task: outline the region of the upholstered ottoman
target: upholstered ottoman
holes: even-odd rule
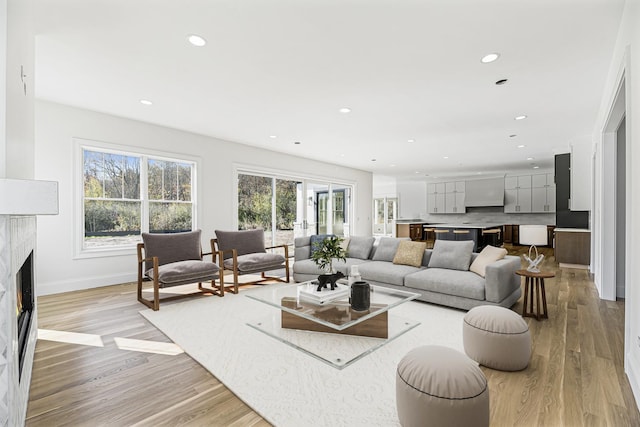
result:
[[[419,426],[489,426],[489,391],[486,378],[476,363],[458,351],[443,346],[423,346],[411,350],[399,363],[396,376],[396,398],[399,421],[404,427]]]
[[[465,352],[470,358],[487,367],[504,371],[516,371],[524,369],[528,366],[531,354],[531,339],[529,329],[527,324],[520,315],[504,307],[485,305],[473,308],[464,316],[463,327],[463,340]]]

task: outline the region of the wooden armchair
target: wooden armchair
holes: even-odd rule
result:
[[[137,244],[138,272],[138,281],[137,296],[139,301],[155,311],[159,310],[159,289],[162,288],[194,283],[198,283],[199,292],[177,295],[161,299],[164,301],[176,299],[197,294],[208,293],[224,297],[224,267],[222,261],[222,255],[215,252],[203,254],[201,248],[201,229],[192,232],[159,234],[142,233],[143,243]],[[153,300],[148,300],[142,297],[142,286],[143,280],[152,280],[154,296]],[[212,262],[203,260],[203,255],[212,255]],[[203,287],[202,283],[211,281],[211,288]],[[220,261],[218,266],[215,262],[217,257]],[[219,286],[214,282],[219,278]]]
[[[288,249],[288,245],[279,245],[265,248],[264,229],[242,231],[229,231],[215,230],[216,238],[211,240],[212,251],[221,253],[224,260],[223,265],[225,269],[233,271],[234,283],[232,293],[238,293],[239,275],[261,273],[261,279],[243,284],[256,284],[271,280],[289,283],[290,278]],[[284,268],[286,273],[286,280],[276,277],[265,276],[265,272]],[[276,253],[268,253],[266,249],[274,249],[281,247],[284,251],[284,256]]]

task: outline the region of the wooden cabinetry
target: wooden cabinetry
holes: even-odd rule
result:
[[[531,211],[536,213],[541,212],[555,212],[556,196],[556,192],[554,178],[554,174],[540,174],[538,175],[532,175],[532,207]]]
[[[555,253],[556,261],[561,264],[568,264],[586,266],[590,264],[590,230],[566,229],[555,229]]]
[[[504,213],[528,213],[532,212],[532,175],[524,175],[522,176],[513,176],[505,178],[505,200]]]
[[[396,237],[408,237],[412,240],[423,240],[423,229],[424,223],[401,223],[396,225]]]
[[[515,245],[519,245],[519,225],[508,224],[504,226],[504,237],[503,239],[504,243],[509,243]]]
[[[431,183],[427,185],[427,209],[428,213],[465,213],[466,209],[464,203],[465,185],[465,181],[457,181],[453,182]]]

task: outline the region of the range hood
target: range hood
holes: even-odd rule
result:
[[[504,177],[496,178],[474,180],[465,181],[465,207],[479,207],[504,206]]]

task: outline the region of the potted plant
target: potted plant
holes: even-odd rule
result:
[[[318,266],[322,270],[326,272],[318,277],[321,282],[327,281],[320,278],[324,275],[333,275],[334,271],[332,262],[333,263],[334,259],[346,261],[347,252],[341,245],[343,239],[337,236],[329,236],[322,240],[313,244],[313,251],[311,258]],[[336,282],[333,280],[332,284]]]

